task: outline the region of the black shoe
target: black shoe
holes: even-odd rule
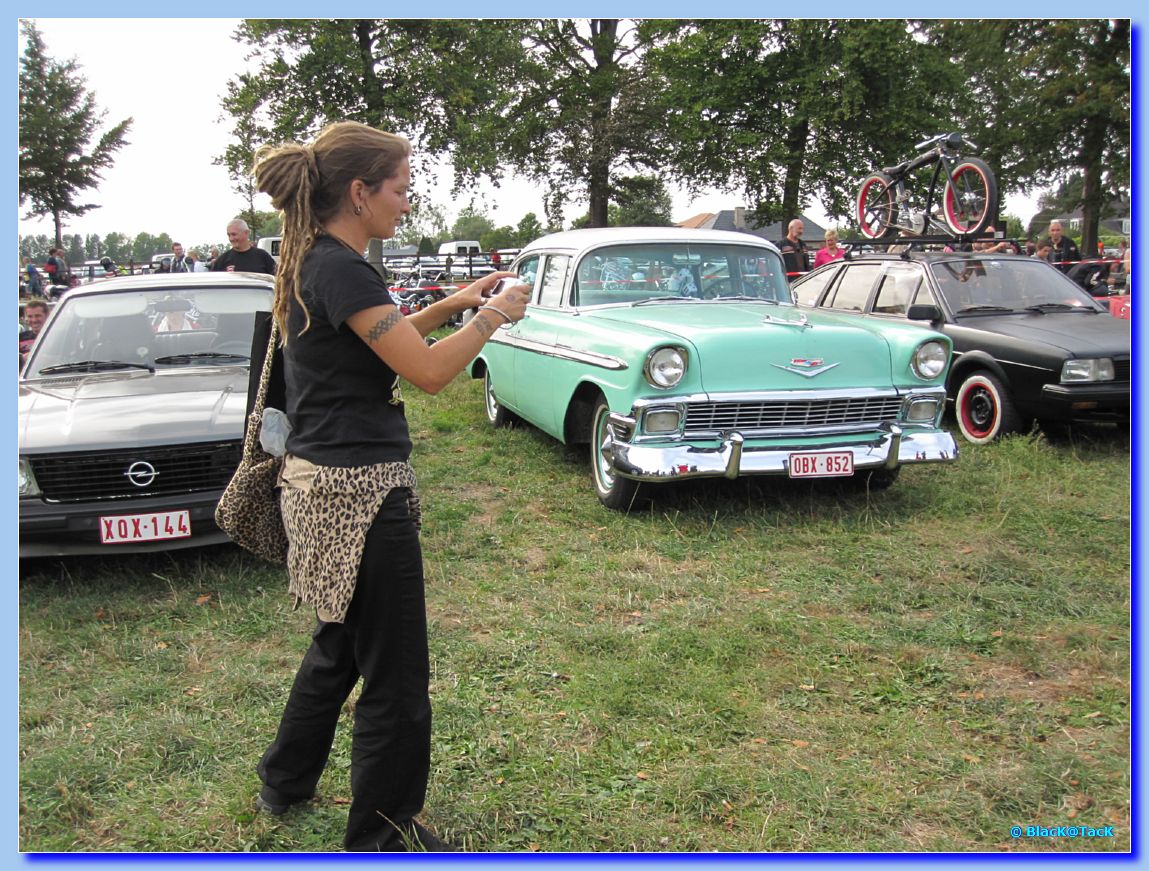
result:
[[[359,852],[459,852],[458,848],[440,839],[420,823],[411,820],[394,826],[388,826],[386,833],[380,833],[369,841],[365,846],[348,847],[348,851]]]
[[[407,835],[410,845],[407,851],[416,852],[422,851],[429,852],[459,852],[457,847],[442,840],[421,824],[412,820]]]
[[[277,817],[285,814],[291,809],[309,802],[312,797],[291,799],[265,785],[256,798],[255,802],[257,811],[267,813]]]

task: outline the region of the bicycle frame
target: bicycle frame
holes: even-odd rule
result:
[[[954,164],[950,157],[960,157],[955,150],[965,144],[976,150],[975,144],[952,135],[943,134],[920,143],[915,147],[919,150],[926,146],[929,150],[910,160],[886,171],[894,179],[895,201],[897,208],[896,219],[890,223],[896,229],[920,235],[932,229],[947,232],[946,223],[935,213],[940,207],[939,180],[952,178]],[[906,184],[907,177],[917,170],[932,163],[934,168],[921,213],[924,220],[923,226],[914,226],[909,193]]]

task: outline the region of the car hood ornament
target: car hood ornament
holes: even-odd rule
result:
[[[807,378],[811,378],[837,367],[839,363],[826,364],[822,358],[793,358],[786,365],[775,363],[770,365],[797,374]]]

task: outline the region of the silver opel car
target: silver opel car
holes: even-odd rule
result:
[[[239,272],[128,276],[70,290],[52,312],[29,355],[19,379],[19,556],[30,557],[176,549],[227,541],[214,522],[214,509],[240,458],[249,376],[249,359],[256,312],[271,310],[273,277]]]

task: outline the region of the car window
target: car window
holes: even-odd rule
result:
[[[891,268],[882,277],[875,298],[872,310],[874,313],[904,315],[908,307],[914,300],[918,287],[923,277],[917,269]]]
[[[556,308],[560,305],[570,258],[565,255],[552,255],[547,256],[543,274],[537,296],[537,304],[543,307]]]
[[[810,275],[793,285],[794,294],[797,302],[811,306],[816,305],[823,292],[837,273],[837,269],[829,268]]]
[[[1085,291],[1059,271],[1044,262],[1021,257],[1003,257],[999,259],[961,259],[945,260],[931,265],[931,270],[951,310],[955,313],[1001,310],[1024,310],[1031,306],[1060,305],[1104,310]]]
[[[707,244],[675,242],[655,242],[604,247],[585,254],[575,269],[572,303],[581,306],[612,304],[630,304],[652,300],[672,300],[679,298],[710,300],[748,297],[790,303],[791,296],[780,256],[773,251],[756,246],[725,243]]]
[[[856,264],[843,267],[843,274],[832,294],[825,304],[832,308],[850,311],[863,311],[876,277],[882,268],[880,264]]]
[[[535,284],[541,258],[541,255],[535,255],[524,259],[518,263],[516,270],[524,283],[534,286]],[[533,292],[531,296],[533,302],[535,298]]]

